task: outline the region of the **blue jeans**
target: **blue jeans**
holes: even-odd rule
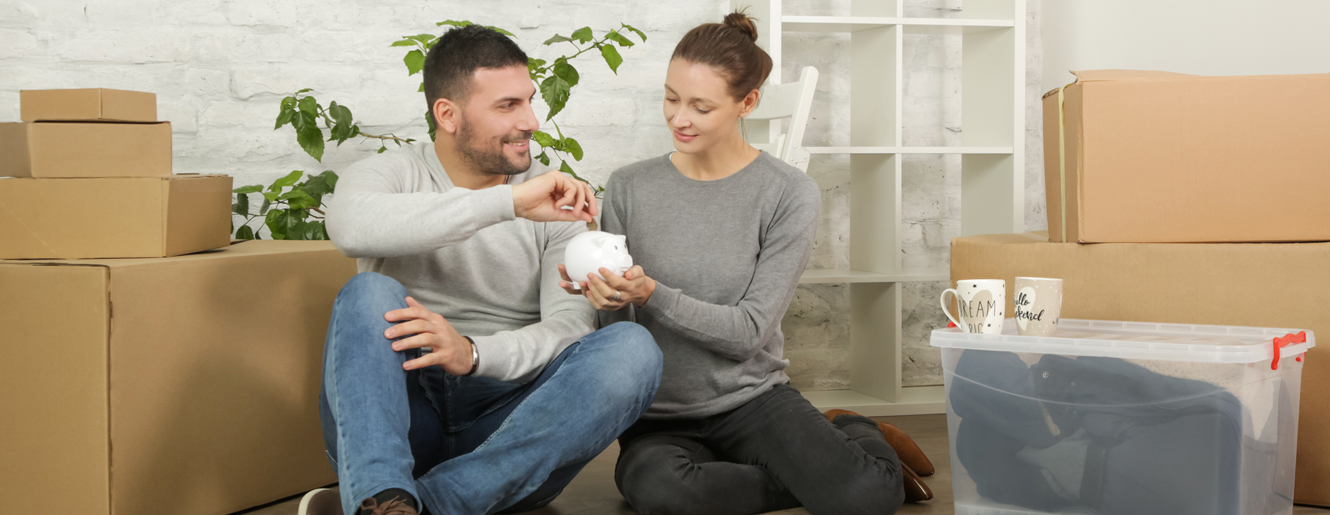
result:
[[[587,335],[567,348],[533,382],[521,384],[480,377],[453,376],[436,367],[407,372],[401,364],[418,356],[419,350],[394,352],[383,332],[392,324],[384,320],[385,312],[406,307],[407,292],[396,280],[372,272],[356,275],[340,292],[335,302],[325,345],[320,412],[328,454],[339,479],[343,508],[353,515],[362,500],[394,487],[408,492],[435,514],[482,514],[536,509],[552,501],[581,469],[649,408],[659,383],[662,364],[661,353],[650,334],[638,324],[619,323]]]

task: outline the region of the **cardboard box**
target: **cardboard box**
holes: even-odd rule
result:
[[[169,122],[151,123],[106,123],[39,122],[35,123],[0,123],[0,177],[66,178],[75,177],[166,177],[172,174],[172,150],[171,127]]]
[[[92,121],[157,122],[156,97],[154,93],[98,88],[88,89],[20,90],[20,118],[25,122],[61,120]]]
[[[57,512],[85,515],[226,514],[293,495],[337,481],[324,451],[318,408],[323,345],[333,301],[340,288],[356,273],[355,261],[344,257],[328,242],[276,241],[242,242],[218,251],[174,258],[89,261],[0,261],[0,446],[0,493],[6,514]]]
[[[181,175],[163,178],[33,179],[0,179],[0,259],[57,259],[173,256],[226,246],[230,241],[232,177],[223,175]]]
[[[1207,77],[1158,72],[1104,70],[1077,72],[1077,81],[1044,96],[1045,165],[1049,229],[1053,241],[1092,242],[1265,242],[1330,240],[1330,166],[1324,151],[1330,144],[1330,74],[1270,76]]]
[[[960,237],[952,240],[951,279],[1005,279],[1010,286],[1017,276],[1064,278],[1062,317],[1069,318],[1170,323],[1307,328],[1319,336],[1330,335],[1330,311],[1321,300],[1330,286],[1330,243],[1218,244],[1099,244],[1049,243],[1044,233]],[[1314,347],[1305,358],[1302,380],[1295,491],[1295,502],[1330,506],[1330,408],[1325,401],[1330,395],[1330,351]],[[1006,312],[1012,313],[1012,296],[1008,291]]]

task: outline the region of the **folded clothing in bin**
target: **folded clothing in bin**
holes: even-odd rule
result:
[[[943,348],[957,513],[1091,513],[1107,515],[1221,515],[1287,513],[1291,509],[1301,357],[1315,339],[1290,345],[1276,355],[1277,338],[1287,330],[1089,321],[1063,319],[1055,337],[1020,337],[1012,330],[1000,335],[971,335],[949,330],[933,331],[932,344]]]
[[[1015,353],[979,351],[962,353],[955,375],[976,380],[955,382],[949,395],[956,415],[961,418],[956,444],[958,455],[984,498],[1049,513],[1081,508],[1104,514],[1239,514],[1239,451],[1243,434],[1241,406],[1235,397],[1212,384],[1162,375],[1119,359],[1098,357],[1069,358],[1049,353],[1029,367]],[[1006,383],[1010,390],[1001,392],[984,385]]]

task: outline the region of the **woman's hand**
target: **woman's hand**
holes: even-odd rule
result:
[[[603,267],[599,269],[599,274],[607,279],[603,280],[595,274],[588,274],[588,281],[582,284],[582,293],[592,304],[597,310],[616,311],[631,303],[639,307],[644,305],[655,290],[656,282],[645,274],[641,266],[632,266],[622,278],[614,274],[609,270]]]
[[[557,265],[562,280],[559,284],[560,287],[569,294],[573,295],[582,296],[587,287],[586,281],[582,281],[580,285],[580,290],[573,288],[574,283],[569,276],[564,264]]]

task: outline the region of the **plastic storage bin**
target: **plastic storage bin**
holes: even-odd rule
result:
[[[1070,513],[1113,515],[1189,515],[1288,514],[1292,512],[1298,408],[1303,354],[1314,345],[1314,334],[1306,330],[1077,320],[1063,318],[1054,337],[1017,336],[1014,319],[1008,319],[1001,335],[968,334],[954,328],[932,331],[931,344],[942,349],[956,514],[964,515]]]

